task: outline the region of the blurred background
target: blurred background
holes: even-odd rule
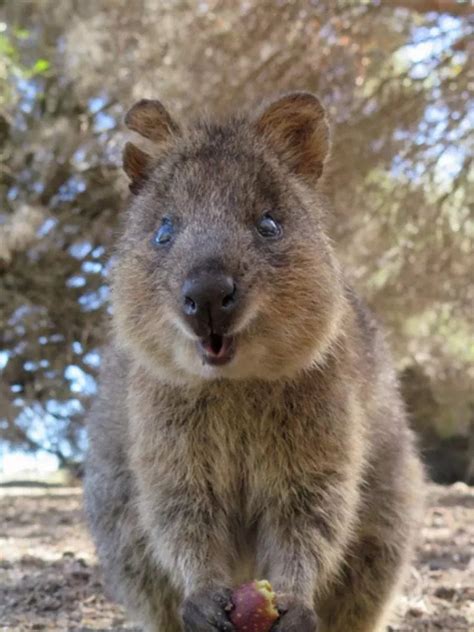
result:
[[[19,477],[20,471],[33,470],[38,477],[61,468],[78,472],[85,448],[84,416],[94,393],[109,310],[107,280],[113,239],[126,194],[126,180],[120,169],[124,113],[138,98],[160,98],[177,117],[190,117],[199,111],[226,112],[287,90],[300,89],[318,92],[329,111],[334,127],[334,150],[325,186],[333,204],[330,232],[351,279],[385,323],[395,353],[407,405],[433,479],[439,482],[474,480],[473,298],[473,209],[474,39],[473,4],[469,1],[402,0],[365,2],[253,0],[132,0],[14,0],[0,2],[0,298],[0,477]]]

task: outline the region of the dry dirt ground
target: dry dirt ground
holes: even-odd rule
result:
[[[123,612],[105,597],[91,542],[84,526],[81,508],[81,492],[79,488],[0,487],[0,630],[20,632],[29,630],[122,632],[133,629],[126,621]],[[474,488],[458,483],[450,487],[432,487],[417,560],[411,572],[405,593],[398,606],[399,622],[392,625],[392,632],[413,632],[474,630]]]

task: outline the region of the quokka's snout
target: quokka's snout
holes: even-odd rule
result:
[[[239,294],[234,278],[218,268],[192,271],[186,278],[181,289],[182,301],[182,312],[189,325],[198,336],[206,336],[212,333],[220,335],[226,334],[229,330],[239,302]]]
[[[186,277],[181,289],[181,297],[182,315],[191,329],[199,337],[198,344],[204,362],[217,366],[228,363],[233,358],[234,348],[234,339],[229,333],[234,322],[240,301],[240,293],[235,278],[227,273],[219,263],[211,263],[191,271]]]

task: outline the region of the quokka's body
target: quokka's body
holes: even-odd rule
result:
[[[282,97],[253,115],[219,123],[202,122],[183,130],[156,101],[139,102],[128,114],[127,124],[156,147],[151,155],[129,144],[124,159],[132,191],[113,278],[114,333],[103,362],[100,393],[89,420],[90,445],[86,471],[86,509],[109,587],[146,629],[158,632],[233,630],[225,612],[230,587],[253,578],[269,578],[277,592],[284,594],[288,609],[274,629],[280,632],[378,632],[382,629],[411,551],[421,509],[422,473],[404,413],[390,356],[375,320],[344,281],[324,230],[323,202],[316,188],[330,144],[324,111],[314,96],[301,92]]]

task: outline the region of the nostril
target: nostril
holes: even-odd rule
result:
[[[224,309],[227,309],[233,306],[235,302],[236,289],[237,289],[235,284],[234,282],[232,292],[228,294],[224,297],[222,301],[222,305]]]
[[[195,301],[190,297],[189,296],[185,296],[184,301],[184,306],[185,312],[189,315],[194,315],[197,311],[197,305]]]

